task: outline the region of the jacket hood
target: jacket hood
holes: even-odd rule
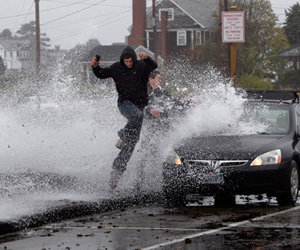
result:
[[[200,137],[187,139],[181,142],[179,146],[175,150],[181,157],[186,158],[192,159],[211,160],[217,160],[221,159],[230,160],[248,160],[254,157],[255,155],[267,152],[268,151],[276,149],[276,142],[282,138],[282,136],[275,136],[249,135],[247,136],[218,136]]]
[[[133,48],[129,46],[127,46],[123,51],[120,57],[120,63],[123,65],[125,65],[123,59],[126,57],[131,57],[133,60],[134,64],[135,64],[137,60],[137,56]]]

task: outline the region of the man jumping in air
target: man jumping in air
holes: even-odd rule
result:
[[[136,52],[128,45],[123,51],[120,57],[120,61],[113,64],[109,67],[104,68],[100,67],[100,63],[95,56],[91,61],[93,72],[98,78],[103,79],[111,77],[114,81],[118,95],[118,107],[121,114],[127,119],[127,123],[124,128],[118,131],[119,139],[115,146],[121,150],[120,152],[113,162],[111,175],[109,184],[113,189],[117,187],[118,182],[121,176],[126,169],[127,164],[134,150],[135,146],[139,140],[144,116],[143,110],[148,104],[147,84],[150,73],[157,68],[157,63],[144,52],[138,53],[141,60],[137,60]]]

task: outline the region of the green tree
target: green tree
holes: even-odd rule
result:
[[[253,0],[251,1],[237,0],[237,10],[244,10],[245,14],[245,30],[246,38],[244,43],[238,44],[237,57],[237,74],[253,74],[262,78],[271,77],[275,72],[279,73],[279,63],[280,59],[278,55],[279,51],[283,50],[289,46],[288,42],[283,30],[275,25],[277,20],[278,20],[271,7],[271,4],[269,0]]]
[[[292,69],[288,69],[284,71],[281,77],[281,81],[280,82],[283,87],[288,88],[295,89],[299,89],[300,83],[300,71],[298,70]]]
[[[237,85],[238,87],[242,87],[245,89],[257,90],[261,90],[268,89],[268,90],[275,89],[275,85],[269,80],[265,78],[263,79],[254,75],[244,74],[237,77]]]
[[[35,21],[30,21],[29,23],[23,24],[22,23],[21,28],[17,31],[18,37],[18,39],[23,40],[26,44],[23,48],[28,50],[30,53],[30,66],[33,67],[35,63],[36,53],[36,26]],[[46,48],[50,46],[49,43],[50,39],[47,37],[45,33],[40,33],[40,45],[41,51],[45,50]]]
[[[300,42],[300,6],[299,2],[295,4],[287,10],[285,10],[286,17],[285,22],[285,26],[284,27],[286,35],[291,46],[292,45],[299,44]]]
[[[88,40],[85,44],[78,44],[73,48],[72,48],[67,52],[65,57],[67,62],[69,59],[70,63],[67,66],[66,68],[71,74],[76,75],[80,74],[80,73],[77,68],[82,68],[82,67],[81,63],[84,62],[88,61],[89,62],[91,60],[90,51],[94,48],[100,44],[99,40],[95,38],[93,38]]]
[[[1,56],[0,58],[0,76],[4,75],[4,74],[6,70],[6,66],[5,68],[4,62]]]
[[[236,0],[233,4],[237,6],[237,11],[244,11],[245,17],[245,43],[237,43],[237,76],[240,76],[244,74],[255,75],[261,79],[272,78],[279,73],[279,65],[280,59],[278,52],[290,47],[288,41],[283,29],[277,26],[276,25],[277,18],[273,11],[269,0]],[[212,36],[215,42],[197,48],[196,56],[195,60],[204,64],[210,63],[219,69],[223,71],[228,75],[230,74],[229,61],[230,52],[227,44],[222,43],[221,38],[221,25],[217,25],[214,36]],[[220,23],[220,17],[216,15],[216,24]]]
[[[89,54],[91,50],[100,44],[99,40],[95,38],[91,38],[93,39],[89,39],[85,44],[78,44],[73,48],[72,48],[67,52],[66,56],[67,58],[71,58],[74,61],[82,61],[86,60],[90,61],[91,59]]]
[[[4,29],[1,33],[0,31],[0,40],[9,40],[13,38],[12,36],[12,32],[8,29]]]
[[[20,30],[16,31],[19,36],[19,38],[30,41],[30,46],[31,48],[35,48],[36,47],[35,42],[36,44],[36,28],[35,21],[29,21],[31,22],[21,25],[21,26]],[[49,47],[50,45],[49,43],[51,39],[46,36],[46,33],[40,33],[41,48],[42,47]]]

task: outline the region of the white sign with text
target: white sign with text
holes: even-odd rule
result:
[[[245,33],[244,16],[244,12],[242,11],[227,11],[222,13],[222,42],[225,43],[243,43],[245,40]]]

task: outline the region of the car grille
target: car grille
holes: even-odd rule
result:
[[[223,167],[241,166],[242,165],[248,162],[247,160],[185,160],[184,162],[189,168],[196,169],[201,172],[217,172]]]

